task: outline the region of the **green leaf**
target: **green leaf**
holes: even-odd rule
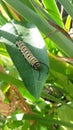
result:
[[[11,34],[11,37],[7,35],[4,34],[5,39],[6,38],[8,38],[9,41],[8,42],[3,39],[4,44],[5,43],[7,50],[15,65],[25,85],[29,91],[33,96],[37,98],[39,97],[44,86],[44,84],[47,78],[48,68],[49,64],[48,66],[48,57],[46,49],[45,44],[38,30],[35,26],[31,25],[33,26],[28,25],[27,27],[23,27],[23,25],[17,24],[14,23],[14,25],[10,24],[7,24],[3,27],[6,28],[9,26],[10,26],[9,30],[6,31],[10,31],[14,29],[15,32],[15,28],[17,29],[19,34],[20,34],[21,32],[22,36],[25,46],[27,46],[29,49],[38,60],[40,64],[41,65],[40,70],[36,70],[33,68],[32,67],[27,61],[21,53],[15,44],[16,40],[17,42],[17,36],[16,39]],[[11,38],[12,36],[13,38],[13,39]]]
[[[36,2],[32,0],[30,0],[33,6],[36,10],[37,12],[38,10],[38,14],[40,14],[47,19],[50,19],[52,22],[57,23],[55,20],[55,19],[52,18],[49,14],[50,13],[48,13]]]
[[[33,120],[37,121],[41,124],[46,126],[50,126],[50,124],[54,124],[63,125],[64,126],[73,128],[73,124],[71,122],[67,122],[62,120],[61,122],[61,120],[53,119],[53,118],[49,116],[44,116],[46,117],[35,114],[33,115],[28,114],[30,115],[24,115],[23,119],[29,120]],[[63,115],[62,114],[62,116],[63,116]]]
[[[4,18],[3,16],[0,11],[0,25],[4,25],[6,22],[5,16]]]
[[[71,22],[72,20],[70,15],[68,15],[67,18],[65,25],[65,30],[66,28],[67,32],[69,32],[71,24]]]
[[[52,1],[48,0],[43,0],[43,3],[45,7],[48,12],[49,15],[50,13],[50,15],[55,21],[55,23],[56,21],[58,25],[62,27],[64,27],[63,23],[62,22],[61,16],[58,9],[56,4],[55,1],[56,0],[50,0]],[[52,9],[52,7],[53,7],[53,8]]]
[[[0,71],[0,79],[3,80],[8,83],[13,84],[17,86],[21,86],[24,87],[24,86],[22,82],[23,81],[18,80],[11,76]]]
[[[30,22],[35,24],[38,28],[40,31],[46,35],[50,34],[49,33],[54,31],[56,29],[50,25],[44,18],[37,14],[31,9],[27,6],[22,4],[23,3],[18,0],[13,0],[15,1],[11,0],[5,0],[5,2],[6,2],[12,6],[22,17]],[[73,47],[73,42],[69,39],[63,34],[61,34],[63,33],[58,31],[54,33],[50,38],[52,41],[53,39],[53,42],[57,45],[60,50],[64,52],[67,56],[69,56],[73,57],[73,49],[72,45]]]
[[[30,1],[31,0],[27,0],[23,1],[25,0],[20,0],[23,4],[28,6],[30,8],[34,10],[34,9],[31,4]]]
[[[65,62],[66,61],[59,58],[61,57],[57,57],[53,55],[50,53],[49,54],[50,68],[53,70],[62,74],[65,76],[69,76],[69,78],[72,78],[73,76],[73,68],[72,64],[68,64],[69,63]],[[71,63],[71,61],[69,62]]]
[[[73,20],[73,5],[71,1],[69,0],[58,0],[60,4],[61,3],[64,7],[64,8],[67,12],[72,18]]]
[[[66,121],[64,122],[72,123],[73,125],[72,121],[73,123],[73,109],[70,108],[64,105],[65,106],[60,106],[62,107],[58,108],[58,112],[57,110],[58,113],[58,116],[61,121]],[[67,127],[68,126],[61,125],[60,130],[73,130],[73,128],[71,126]],[[71,105],[72,107],[72,102]]]

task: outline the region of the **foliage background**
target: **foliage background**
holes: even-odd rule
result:
[[[13,0],[1,0],[0,3],[0,12],[1,10],[0,17],[0,63],[3,67],[6,70],[4,71],[8,74],[2,73],[0,70],[0,87],[3,92],[5,96],[5,102],[9,104],[6,94],[9,88],[9,85],[12,84],[16,85],[16,86],[24,99],[25,98],[27,102],[32,109],[32,111],[36,114],[24,114],[18,121],[17,115],[21,116],[21,111],[17,109],[16,109],[10,117],[11,118],[1,116],[1,121],[0,119],[1,125],[1,129],[7,130],[16,129],[22,129],[28,130],[26,129],[49,130],[47,129],[54,130],[63,130],[67,129],[68,130],[72,130],[73,126],[73,115],[72,117],[73,111],[73,58],[72,60],[73,54],[73,42],[70,38],[69,40],[67,33],[63,30],[66,30],[68,33],[72,27],[73,11],[73,5],[72,0],[41,0],[43,1],[37,0]],[[42,57],[42,62],[43,58],[47,60],[43,62],[48,64],[49,64],[49,70],[48,77],[46,74],[46,69],[45,72],[41,71],[41,76],[43,73],[42,81],[40,82],[33,82],[32,76],[33,76],[32,72],[33,72],[32,68],[28,65],[26,61],[23,62],[24,59],[18,51],[14,45],[15,45],[16,39],[16,33],[13,25],[12,20],[15,20],[14,25],[16,26],[19,33],[22,32],[23,34],[23,38],[26,38],[26,33],[27,35],[26,44],[29,40],[30,46],[28,46],[32,51],[39,58],[37,59],[41,59],[41,54],[37,53],[38,49],[34,52],[34,47],[31,46],[32,40],[31,38],[30,40],[30,35],[34,36],[32,32],[30,34],[30,26],[35,25],[39,30],[37,33],[36,37],[41,40],[41,45],[42,43],[42,38],[43,38],[48,51],[49,51],[48,56],[46,55],[46,50],[43,50],[45,53]],[[58,8],[57,3],[61,5],[62,4],[67,14],[66,18],[62,15],[61,14]],[[31,125],[29,121],[30,120],[35,120],[36,122]],[[28,85],[24,85],[26,80],[27,84],[30,78],[30,86]],[[37,76],[38,78],[38,72],[34,72],[35,74],[35,80]],[[41,33],[42,37],[37,37],[37,36],[40,32]],[[17,58],[17,54],[19,57],[21,58]],[[26,25],[31,25],[29,26]],[[28,27],[28,32],[27,30]],[[27,79],[26,77],[27,74]],[[34,88],[35,85],[35,90]],[[48,62],[49,59],[49,63]]]

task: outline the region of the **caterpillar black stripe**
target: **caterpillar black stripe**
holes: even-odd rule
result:
[[[22,41],[17,41],[16,43],[16,47],[17,45],[22,54],[29,63],[34,69],[39,70],[40,66],[40,63],[36,57],[34,57],[34,56],[28,48],[24,45]]]

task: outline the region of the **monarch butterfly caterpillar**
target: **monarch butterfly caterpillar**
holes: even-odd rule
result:
[[[29,63],[34,69],[39,70],[40,66],[40,63],[36,57],[34,57],[34,56],[28,48],[24,45],[22,41],[17,41],[16,43],[16,47],[17,45],[22,54]]]
[[[22,54],[28,62],[35,70],[39,71],[39,74],[38,80],[40,77],[40,72],[39,69],[40,71],[40,63],[45,65],[48,69],[49,70],[48,64],[47,66],[46,64],[39,61],[38,60],[31,52],[23,43],[20,39],[19,41],[16,42],[16,47],[17,45]],[[48,71],[47,72],[48,74]]]

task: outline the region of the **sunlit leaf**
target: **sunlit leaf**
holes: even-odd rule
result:
[[[17,30],[18,29],[19,34],[22,33],[22,36],[24,41],[23,45],[24,43],[31,51],[36,58],[37,56],[37,58],[40,63],[40,70],[36,70],[33,68],[31,66],[26,60],[23,56],[19,50],[16,46],[15,43],[17,40],[17,38],[13,40],[16,40],[10,44],[12,45],[6,44],[6,47],[14,63],[17,68],[19,73],[20,73],[20,77],[21,77],[25,85],[32,95],[34,95],[36,98],[39,97],[42,89],[46,80],[49,69],[48,62],[48,57],[47,52],[45,46],[45,44],[37,28],[34,26],[23,27],[22,25],[16,24],[13,27],[13,24],[11,28],[15,29],[15,26]],[[8,28],[6,27],[10,25],[11,24],[6,25],[2,28]],[[8,41],[9,40],[12,38],[8,37]],[[10,30],[12,29],[7,30],[10,31]],[[5,44],[5,41],[4,42]]]
[[[59,119],[63,121],[68,122],[73,124],[73,109],[70,108],[64,105],[65,106],[60,107],[57,112],[58,112]],[[69,126],[69,127],[62,125],[60,126],[60,130],[72,130],[73,128]]]

